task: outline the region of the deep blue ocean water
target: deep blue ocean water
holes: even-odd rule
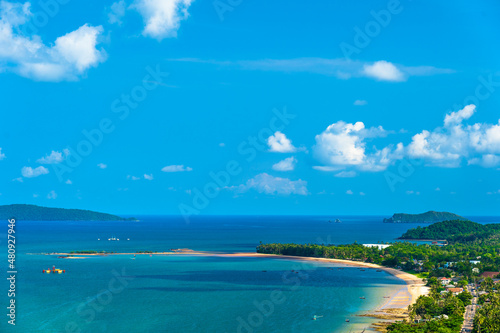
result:
[[[16,226],[17,274],[16,298],[17,312],[15,329],[8,325],[6,314],[0,324],[0,332],[238,332],[245,333],[268,332],[360,332],[371,323],[372,319],[355,315],[384,304],[383,296],[404,287],[404,283],[384,272],[347,267],[341,270],[333,265],[261,258],[186,256],[160,256],[138,255],[132,261],[133,255],[91,257],[84,259],[61,259],[56,256],[36,255],[32,253],[84,250],[102,250],[119,252],[154,251],[167,251],[172,248],[189,248],[195,250],[230,252],[254,251],[259,242],[328,243],[332,244],[390,242],[417,224],[384,224],[381,217],[374,216],[342,217],[295,216],[197,217],[186,223],[181,217],[139,217],[140,222],[42,222],[18,221]],[[67,270],[65,274],[43,274],[42,270],[53,266]],[[484,223],[500,222],[497,217],[468,217],[473,220]],[[6,222],[2,225],[0,246],[6,251]],[[0,286],[5,309],[8,286],[5,281]],[[343,223],[327,223],[339,217]],[[116,242],[106,241],[114,236],[121,240]],[[324,316],[312,321],[314,315]],[[4,254],[4,266],[8,265]]]

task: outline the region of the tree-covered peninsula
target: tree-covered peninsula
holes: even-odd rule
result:
[[[54,208],[44,207],[34,205],[18,204],[11,205],[4,205],[0,206],[0,219],[6,220],[11,219],[33,221],[118,221],[135,220],[135,218],[125,218],[110,214],[96,212],[87,210]]]

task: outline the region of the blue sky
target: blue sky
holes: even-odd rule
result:
[[[28,203],[58,207],[90,209],[123,214],[385,214],[397,212],[450,211],[465,215],[499,215],[500,199],[500,70],[499,66],[500,4],[494,1],[475,3],[460,0],[448,5],[427,1],[302,2],[294,1],[243,1],[138,0],[93,2],[52,0],[44,2],[0,2],[0,77],[1,105],[0,140],[1,204]]]

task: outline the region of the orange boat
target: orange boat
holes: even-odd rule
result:
[[[42,270],[42,273],[46,273],[48,274],[53,273],[62,274],[60,273],[65,273],[65,270],[60,270],[62,269],[55,268],[55,264],[52,268],[53,269]]]

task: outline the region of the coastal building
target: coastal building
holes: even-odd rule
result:
[[[473,265],[475,265],[480,264],[480,260],[470,260],[469,262]]]
[[[459,294],[463,292],[463,288],[447,288],[448,293],[449,292],[452,292],[453,294],[453,295],[457,296]]]
[[[476,274],[479,274],[479,268],[476,267],[472,269],[472,272]]]
[[[392,245],[388,244],[363,244],[363,246],[368,247],[377,247],[379,250],[384,249]]]
[[[486,272],[484,272],[479,276],[483,278],[489,278],[487,277],[494,279],[492,278],[496,278],[500,273],[500,272],[484,271]]]
[[[441,284],[444,286],[449,285],[451,282],[452,281],[451,278],[442,277],[444,278],[440,278]]]

